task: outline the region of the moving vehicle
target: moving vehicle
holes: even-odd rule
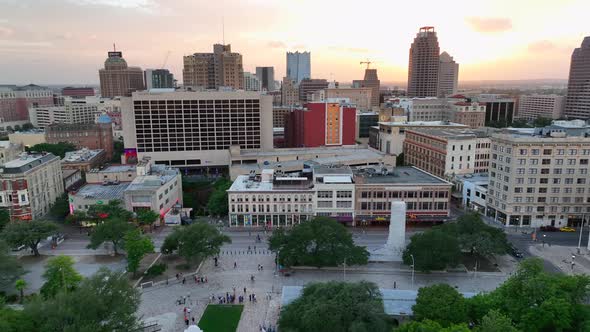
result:
[[[576,230],[574,228],[570,227],[563,227],[559,229],[562,232],[575,232]]]

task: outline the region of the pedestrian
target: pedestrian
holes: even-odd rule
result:
[[[186,279],[184,276],[182,281],[183,285],[186,283]]]
[[[252,296],[253,295],[249,294],[249,299],[250,303],[252,300]]]
[[[205,277],[205,283],[209,282],[208,281],[207,277]]]
[[[247,291],[246,287],[245,286],[243,290],[245,294]]]
[[[237,268],[237,262],[234,262],[234,269]]]
[[[195,319],[196,318],[192,317],[192,324],[195,325]]]
[[[264,266],[260,265],[260,270],[263,271],[263,267]]]
[[[254,246],[254,251],[256,251],[256,246]]]
[[[204,278],[202,276],[201,278],[201,282],[203,283],[204,282]]]
[[[189,320],[187,316],[185,315],[184,317],[185,323],[188,328],[189,325]]]
[[[176,277],[176,279],[179,280],[179,275],[177,272]]]
[[[248,247],[248,252],[252,251],[251,250],[251,247],[249,245]]]

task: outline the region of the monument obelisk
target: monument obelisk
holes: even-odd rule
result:
[[[406,211],[406,203],[402,201],[391,201],[391,212],[389,230],[387,241],[383,247],[379,249],[370,252],[370,261],[383,262],[402,261],[402,255],[405,248]]]

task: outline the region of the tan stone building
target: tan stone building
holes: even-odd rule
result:
[[[484,127],[485,123],[486,109],[485,104],[481,104],[476,102],[456,102],[454,103],[450,103],[450,108],[449,113],[448,120],[453,122],[463,124],[468,126],[471,128],[477,128]]]
[[[355,104],[358,110],[370,110],[372,105],[372,96],[373,90],[369,87],[364,87],[362,88],[328,88],[324,90],[325,92],[324,94],[326,99],[348,99],[350,103]]]
[[[108,53],[108,57],[104,64],[104,68],[99,70],[100,85],[101,91],[101,96],[107,98],[112,98],[118,96],[129,96],[132,92],[145,89],[144,80],[144,74],[141,68],[137,67],[128,67],[127,63],[122,56],[122,52],[114,51]]]
[[[407,96],[411,97],[436,97],[438,93],[439,57],[440,50],[436,33],[433,27],[421,27],[410,48],[409,57]]]
[[[207,89],[217,89],[220,87],[231,87],[235,89],[244,89],[244,74],[241,54],[231,52],[231,45],[227,45],[215,44],[213,53],[196,53],[183,57],[183,82],[186,87],[197,87]]]
[[[284,77],[281,87],[281,101],[283,106],[291,106],[299,104],[299,91],[298,87],[295,82],[288,78],[289,77]]]
[[[370,106],[376,106],[376,107],[380,105],[380,80],[378,79],[377,70],[375,69],[371,69],[367,68],[365,71],[364,80],[353,80],[353,87],[358,88],[371,88],[371,97]]]
[[[60,158],[52,154],[44,153],[39,154],[23,154],[18,158],[8,162],[0,167],[0,179],[2,186],[0,192],[0,207],[6,208],[9,212],[11,220],[15,221],[24,220],[32,220],[43,216],[48,213],[51,206],[64,191],[64,185],[62,175],[62,170],[60,164]]]
[[[590,179],[588,175],[590,162],[590,138],[582,133],[570,136],[571,131],[566,129],[554,130],[548,127],[535,129],[535,133],[527,132],[513,132],[494,134],[491,139],[490,177],[487,200],[487,214],[496,220],[510,226],[537,227],[544,225],[552,225],[558,227],[580,225],[582,218],[590,213],[590,191],[588,185]]]

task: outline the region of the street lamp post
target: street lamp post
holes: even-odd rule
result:
[[[581,244],[583,229],[585,222],[585,215],[583,215],[582,218],[582,223],[580,229],[579,240],[578,242],[577,253],[580,254]]]
[[[546,234],[543,234],[543,240],[542,245],[544,248],[546,239]]]
[[[411,277],[412,289],[414,289],[414,280],[415,264],[415,260],[413,254],[410,254],[410,256],[412,260],[412,273]]]
[[[572,275],[574,271],[575,261],[576,256],[572,254],[572,258],[571,265]]]
[[[279,274],[279,262],[280,250],[281,249],[277,250],[276,260],[275,275],[278,276]]]

